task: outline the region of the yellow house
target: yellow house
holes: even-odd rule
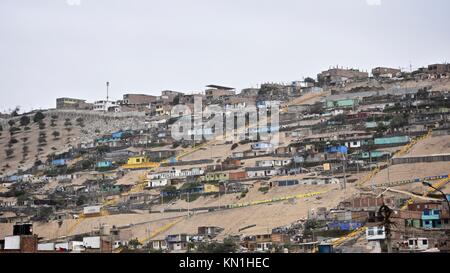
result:
[[[145,156],[135,156],[128,158],[127,166],[128,165],[135,165],[149,162],[149,159]]]
[[[218,193],[220,191],[219,186],[210,184],[204,184],[204,193]]]
[[[148,157],[144,156],[135,156],[128,158],[127,164],[123,165],[122,167],[126,169],[135,169],[148,168],[152,168],[159,167],[159,163],[151,162]]]

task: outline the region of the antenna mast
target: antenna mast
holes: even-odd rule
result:
[[[110,85],[109,80],[107,83],[106,81],[106,85],[107,95],[106,100],[108,103],[109,99],[109,83]]]

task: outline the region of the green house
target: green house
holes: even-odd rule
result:
[[[384,157],[389,156],[390,156],[390,154],[389,152],[379,151],[371,151],[369,155],[369,152],[363,152],[360,154],[360,158],[363,159],[368,159],[370,158],[375,159]]]
[[[327,100],[326,103],[326,108],[352,108],[357,105],[357,103],[358,101],[354,99],[341,99],[339,100]]]
[[[398,145],[405,144],[411,141],[409,136],[394,136],[396,137],[392,137],[376,138],[374,140],[374,144],[377,145]]]
[[[228,181],[229,179],[229,174],[224,172],[212,172],[214,173],[209,173],[205,174],[202,178],[202,182],[211,182],[224,181]]]

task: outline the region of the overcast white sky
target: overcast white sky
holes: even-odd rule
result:
[[[23,109],[55,107],[55,98],[63,96],[81,98],[91,101],[105,98],[105,81],[111,81],[111,98],[120,99],[123,93],[144,93],[156,95],[166,89],[186,92],[203,91],[205,85],[214,83],[239,88],[251,87],[264,82],[288,82],[316,74],[332,65],[360,68],[367,71],[376,66],[409,67],[411,61],[414,68],[430,63],[450,61],[449,9],[450,1],[444,0],[208,0],[0,0],[0,112],[20,105]]]

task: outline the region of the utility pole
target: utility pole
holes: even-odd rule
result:
[[[382,224],[385,230],[385,238],[386,236],[385,242],[387,249],[387,253],[392,253],[392,247],[391,236],[392,238],[391,230],[391,226],[395,224],[394,223],[390,221],[390,217],[393,211],[389,207],[384,204],[379,208],[378,213],[382,218],[383,216]]]
[[[389,154],[387,154],[387,173],[388,183],[390,183],[390,172],[389,168],[390,164]]]
[[[344,180],[343,188],[346,189],[347,180],[346,173],[346,161],[345,154],[343,154],[344,159],[343,160],[343,170],[344,176],[343,180]]]
[[[190,213],[189,208],[190,210],[189,205],[189,189],[187,192],[187,213],[188,219],[190,217]]]
[[[110,85],[109,81],[106,82],[107,94],[106,100],[108,103],[109,99],[109,83]]]
[[[109,93],[109,86],[110,84],[108,80],[106,83],[106,89],[107,93],[106,100],[104,107],[104,111],[107,112],[108,110]]]

